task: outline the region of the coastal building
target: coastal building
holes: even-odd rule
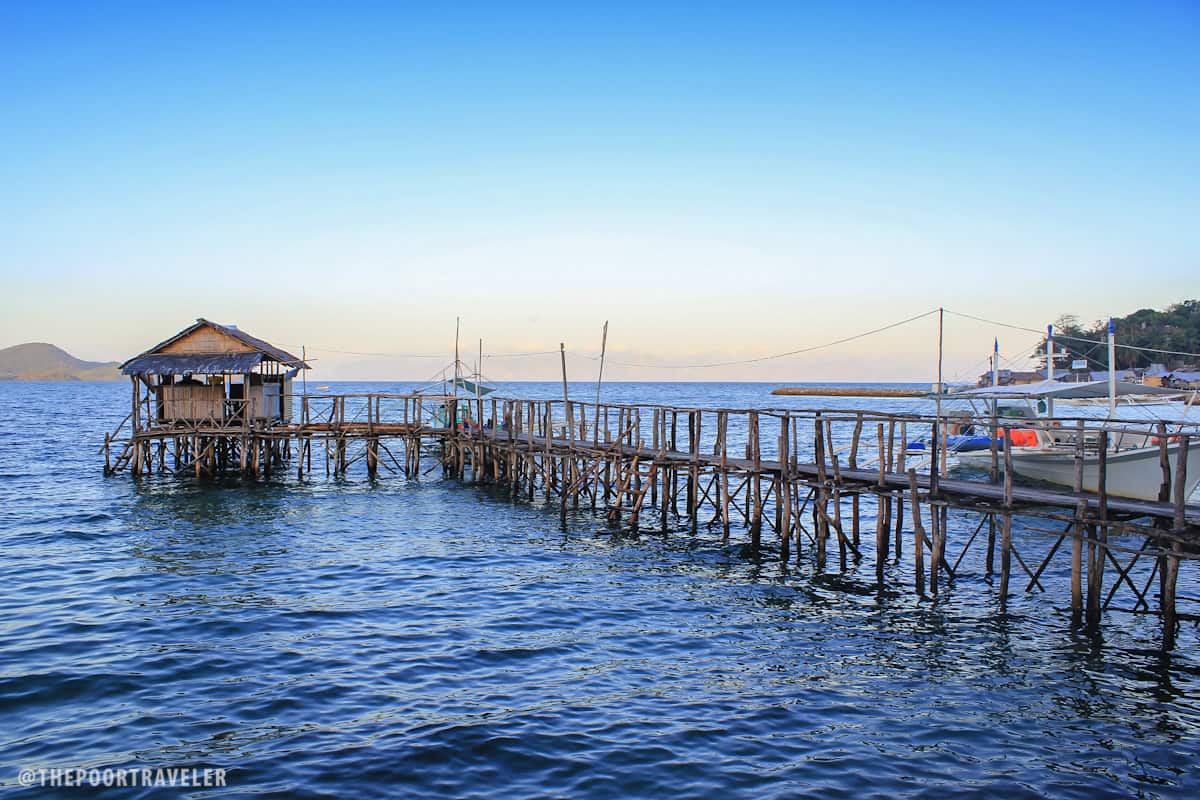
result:
[[[290,353],[231,325],[222,325],[200,318],[195,323],[122,364],[120,372],[131,377],[133,389],[133,415],[135,428],[165,425],[206,423],[220,425],[268,425],[278,422],[290,422],[292,415],[292,381],[299,370],[309,368],[302,360]]]
[[[1040,382],[1046,379],[1045,373],[1038,371],[1023,371],[1007,369],[999,369],[997,373],[998,386],[1007,386],[1027,385]],[[992,373],[988,371],[979,376],[978,387],[992,386]],[[1070,374],[1068,370],[1056,370],[1056,378],[1061,380]]]
[[[1200,389],[1200,371],[1192,370],[1176,370],[1166,376],[1164,385],[1170,388],[1193,390]]]
[[[1138,382],[1139,378],[1137,371],[1130,369],[1116,370],[1116,380],[1126,382]],[[1093,370],[1084,374],[1087,376],[1081,379],[1085,381],[1107,381],[1110,373],[1106,370]]]
[[[1165,364],[1155,363],[1142,371],[1142,382],[1146,385],[1161,387],[1167,385],[1166,379],[1170,375],[1170,371],[1166,368]]]

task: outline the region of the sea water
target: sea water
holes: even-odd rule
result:
[[[99,445],[129,409],[128,384],[0,384],[0,680],[0,791],[21,794],[20,770],[134,768],[222,769],[225,787],[27,788],[29,796],[419,797],[870,797],[919,796],[1193,797],[1200,794],[1200,658],[1195,624],[1184,622],[1176,652],[1161,655],[1156,618],[1109,613],[1098,636],[1070,628],[1065,546],[1041,579],[1048,591],[1026,593],[1024,573],[1014,572],[1013,597],[1002,614],[976,545],[935,601],[914,596],[908,551],[877,590],[872,557],[841,572],[835,556],[821,573],[805,554],[785,571],[771,553],[752,559],[738,533],[723,547],[718,531],[627,534],[582,508],[560,527],[557,506],[511,500],[506,492],[443,480],[438,469],[412,482],[385,472],[372,484],[359,463],[345,479],[326,479],[316,457],[316,477],[298,482],[291,470],[266,484],[103,474]],[[826,407],[926,411],[919,401],[770,397],[766,386],[751,384],[616,384],[605,388],[606,400],[730,407]],[[1018,527],[1013,541],[1029,561],[1039,562],[1054,540]],[[332,384],[330,391],[404,391],[409,384]],[[950,532],[954,557],[976,522],[963,518]],[[506,386],[529,397],[555,397],[559,385]],[[1180,595],[1200,596],[1191,564],[1184,564]],[[590,400],[595,387],[580,384],[571,391]]]

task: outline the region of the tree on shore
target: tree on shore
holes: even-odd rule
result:
[[[1195,354],[1200,352],[1200,300],[1186,300],[1169,306],[1165,310],[1143,309],[1113,320],[1118,343],[1135,347]],[[1089,326],[1082,326],[1075,315],[1065,314],[1054,323],[1056,353],[1066,353],[1069,360],[1087,360],[1090,369],[1107,369],[1107,337],[1108,319],[1098,320]],[[1123,348],[1117,350],[1117,369],[1149,367],[1152,363],[1164,363],[1169,370],[1195,366],[1200,359],[1183,355],[1173,355]],[[1046,340],[1044,336],[1036,349],[1044,358]]]

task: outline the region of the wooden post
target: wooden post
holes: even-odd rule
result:
[[[1098,474],[1099,515],[1102,523],[1107,520],[1107,466],[1109,435],[1108,430],[1102,430],[1099,435]]]
[[[997,416],[997,405],[996,401],[992,401],[991,406],[991,416],[989,428],[989,448],[990,458],[989,479],[991,483],[995,484],[999,482],[999,472],[998,435],[1000,431]],[[1006,448],[1008,444],[1007,440],[1004,441]]]
[[[780,468],[776,494],[777,514],[777,526],[780,536],[780,556],[781,566],[786,567],[790,554],[790,533],[791,489],[788,472],[789,462],[789,418],[786,414],[780,418],[780,430],[778,452]]]
[[[1176,642],[1177,617],[1176,600],[1180,557],[1183,547],[1181,542],[1176,538],[1165,560],[1160,601],[1163,627],[1162,642],[1162,650],[1167,651],[1174,649]],[[1188,454],[1190,443],[1190,433],[1181,432],[1176,462],[1172,496],[1173,506],[1173,523],[1174,533],[1178,536],[1184,532],[1186,525],[1186,486]]]
[[[923,597],[925,593],[925,574],[924,561],[925,533],[922,521],[918,486],[915,469],[908,469],[914,539],[914,564],[915,586],[918,595]]]
[[[886,485],[885,474],[886,467],[885,456],[884,427],[882,423],[877,423],[877,445],[879,457],[876,502],[877,506],[876,519],[876,537],[875,546],[877,583],[882,587],[884,578],[884,568],[888,551],[886,539],[885,516],[889,513],[884,495]],[[921,592],[925,591],[922,584]]]
[[[1175,541],[1166,557],[1163,573],[1163,583],[1160,599],[1163,630],[1162,635],[1162,648],[1165,652],[1175,649],[1178,620],[1176,605],[1176,591],[1182,543]]]
[[[1085,448],[1085,433],[1083,420],[1078,420],[1076,424],[1075,437],[1073,490],[1079,498],[1075,511],[1075,518],[1072,527],[1072,562],[1071,585],[1071,604],[1073,624],[1078,625],[1082,615],[1082,560],[1083,540],[1086,535],[1085,523],[1088,505],[1086,498],[1082,498]]]
[[[891,497],[886,492],[886,474],[891,465],[894,452],[894,445],[895,425],[894,420],[889,420],[887,431],[886,448],[886,454],[881,450],[880,457],[880,472],[879,485],[881,490],[883,529],[882,545],[884,554],[889,548],[891,517]]]
[[[1161,421],[1157,424],[1160,468],[1162,478],[1158,498],[1160,502],[1171,502],[1171,471],[1168,452],[1168,437],[1166,423]]]
[[[1101,430],[1098,436],[1099,455],[1098,460],[1098,502],[1097,523],[1089,525],[1088,560],[1088,576],[1086,622],[1088,629],[1094,631],[1100,620],[1102,601],[1103,575],[1105,566],[1107,531],[1107,494],[1106,490],[1107,468],[1108,430]]]
[[[938,460],[941,447],[940,439],[942,434],[940,421],[939,417],[939,421],[934,423],[932,428],[931,445],[930,475],[929,484],[929,496],[934,497],[938,496],[939,477]]]
[[[723,545],[728,543],[730,531],[730,508],[729,481],[727,461],[727,438],[728,412],[723,411],[719,413],[720,459],[722,505],[721,510],[723,529]]]
[[[1004,427],[1004,434],[1005,443],[1004,452],[1004,508],[1001,531],[1001,569],[999,589],[1001,608],[1006,606],[1009,585],[1011,565],[1011,534],[1013,483],[1013,473],[1011,439],[1011,429]]]
[[[691,530],[694,535],[697,531],[698,525],[700,498],[699,482],[700,478],[700,445],[702,413],[699,409],[694,412],[694,420],[691,443],[691,462],[689,468],[689,473],[691,504],[690,508],[691,522]]]
[[[1191,433],[1181,433],[1177,454],[1175,472],[1173,484],[1173,525],[1176,533],[1182,533],[1186,526],[1186,492],[1188,457],[1191,437]]]
[[[672,512],[678,517],[677,496],[676,473],[674,468],[669,468],[670,484],[670,507]],[[678,413],[675,409],[671,409],[670,451],[674,453],[678,451],[677,443]]]
[[[662,410],[654,407],[652,415],[651,447],[657,464],[662,454],[660,443],[660,418]],[[658,503],[658,479],[651,482],[650,490],[651,496],[650,504],[652,509],[657,507]]]
[[[827,517],[825,506],[827,494],[827,476],[825,462],[825,443],[823,427],[823,421],[818,414],[814,420],[814,455],[816,464],[818,484],[813,502],[814,524],[814,533],[816,540],[816,567],[819,572],[824,570],[826,560],[828,531],[827,526]]]
[[[839,550],[839,559],[840,569],[844,572],[847,567],[847,543],[841,520],[841,489],[842,483],[839,460],[833,444],[832,429],[832,420],[826,419],[824,423],[825,452],[829,454],[833,476],[832,502],[834,507],[833,522],[833,528],[837,531]]]
[[[686,504],[689,520],[694,518],[696,498],[696,482],[694,478],[695,468],[694,455],[697,451],[696,420],[696,413],[688,410],[687,414],[688,426],[688,467],[686,493]]]
[[[1088,505],[1086,499],[1081,498],[1075,510],[1075,520],[1072,527],[1072,560],[1071,583],[1071,607],[1073,624],[1078,624],[1082,614],[1082,580],[1081,576],[1082,554],[1082,543],[1086,534],[1085,523]]]
[[[756,555],[760,552],[761,542],[762,509],[760,476],[761,462],[758,416],[757,411],[750,411],[748,417],[748,445],[752,450],[752,472],[751,476],[753,500],[753,510],[751,518],[751,548]]]
[[[896,522],[894,542],[894,557],[898,564],[902,553],[902,546],[904,515],[904,497],[902,492],[897,494],[895,501],[896,509]],[[894,470],[902,474],[907,471],[907,424],[904,420],[900,422],[900,443],[899,458]]]
[[[142,470],[142,461],[141,450],[142,444],[138,438],[141,430],[138,376],[131,376],[131,388],[132,392],[131,409],[131,427],[132,433],[130,443],[132,450],[132,457],[130,462],[131,474],[135,477],[140,477]]]
[[[847,467],[851,470],[857,469],[857,454],[863,423],[863,412],[857,412],[855,416],[855,422],[852,434],[850,450],[847,461]],[[856,551],[860,545],[860,494],[856,491],[852,496],[851,504],[852,528],[852,541]]]

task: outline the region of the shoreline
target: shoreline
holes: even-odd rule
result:
[[[908,388],[821,386],[786,386],[776,388],[771,391],[771,395],[784,396],[818,396],[841,397],[871,397],[894,398],[923,398],[930,394],[928,391]]]

